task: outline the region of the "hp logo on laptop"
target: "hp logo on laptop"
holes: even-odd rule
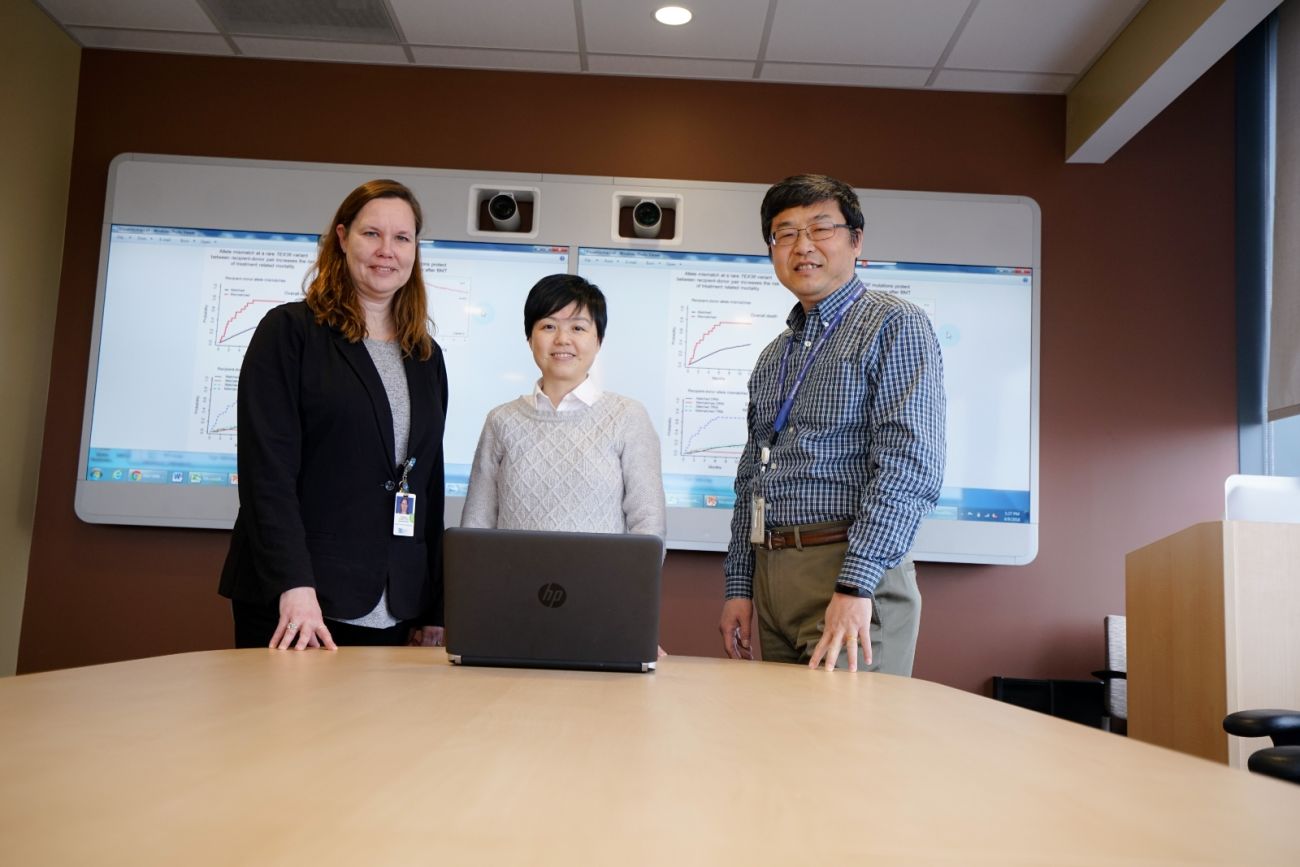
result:
[[[567,598],[567,592],[563,586],[557,583],[547,583],[540,587],[538,593],[538,598],[542,605],[549,608],[557,608],[563,605]]]

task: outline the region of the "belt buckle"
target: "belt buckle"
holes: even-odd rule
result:
[[[765,540],[764,547],[768,550],[782,550],[785,546],[785,541],[784,534],[778,534],[768,530],[765,535]]]

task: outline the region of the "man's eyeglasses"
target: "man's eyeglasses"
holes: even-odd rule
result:
[[[775,247],[788,247],[794,245],[801,233],[806,233],[811,241],[822,241],[829,240],[838,228],[853,229],[847,224],[838,224],[827,222],[817,222],[801,228],[787,227],[776,230],[770,236],[769,240],[771,245]]]

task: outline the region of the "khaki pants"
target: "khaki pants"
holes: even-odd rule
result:
[[[767,661],[807,664],[823,633],[825,610],[831,598],[847,548],[847,542],[810,547],[769,550],[755,545],[754,599],[762,658]],[[867,666],[860,646],[858,650],[858,669],[911,676],[920,621],[921,598],[915,579],[915,564],[909,557],[893,569],[887,570],[876,590],[869,629],[873,662]],[[847,670],[847,650],[842,649],[836,667]]]

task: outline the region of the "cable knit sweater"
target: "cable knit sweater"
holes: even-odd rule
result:
[[[474,457],[461,526],[497,528],[666,535],[666,510],[661,471],[659,440],[644,407],[633,399],[606,392],[591,406],[560,413],[539,410],[530,398],[520,398],[497,407],[488,414]]]

